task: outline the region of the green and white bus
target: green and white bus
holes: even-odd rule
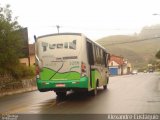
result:
[[[109,53],[107,53],[106,49],[101,46],[95,42],[92,41],[82,34],[80,33],[61,33],[57,34],[51,34],[37,37],[35,41],[36,63],[36,78],[38,89],[41,92],[52,91],[56,92],[57,96],[65,96],[67,91],[73,90],[74,91],[91,91],[92,94],[95,95],[97,94],[97,87],[103,86],[104,90],[105,88],[106,90],[109,79],[108,71],[108,67]]]

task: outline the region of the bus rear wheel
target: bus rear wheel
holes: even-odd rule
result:
[[[98,95],[97,94],[97,86],[95,89],[91,91],[91,95],[94,96]]]
[[[96,86],[94,90],[92,90],[91,94],[94,96],[98,95],[97,94],[98,80],[96,83]]]
[[[66,92],[56,92],[56,94],[58,98],[62,98],[66,97]]]
[[[106,90],[107,89],[107,85],[103,85],[103,89]]]

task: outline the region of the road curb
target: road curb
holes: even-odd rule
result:
[[[26,88],[20,89],[13,91],[8,92],[0,93],[0,97],[4,97],[5,96],[17,94],[22,93],[34,91],[38,90],[37,89],[37,87],[35,86],[31,88]]]

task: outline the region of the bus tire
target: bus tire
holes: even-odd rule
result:
[[[95,89],[91,91],[92,96],[96,96],[97,94],[97,86]]]
[[[37,89],[41,92],[46,92],[48,90],[42,89]]]
[[[107,89],[107,85],[103,85],[103,89],[106,90]]]
[[[56,92],[56,94],[58,98],[62,98],[66,97],[66,92]]]
[[[94,90],[92,90],[92,96],[96,96],[97,94],[97,90],[98,82],[96,82],[96,86]]]

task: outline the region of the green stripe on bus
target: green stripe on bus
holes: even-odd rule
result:
[[[101,74],[100,73],[97,69],[95,69],[91,71],[92,73],[91,72],[92,76],[92,83],[94,89],[96,86],[96,80],[101,80],[102,78]]]
[[[61,80],[59,79],[68,80],[72,80],[75,79],[73,80],[80,79],[80,73],[73,71],[66,72],[62,73],[57,72],[48,68],[44,68],[43,68],[41,73],[40,71],[40,79],[43,80]]]

